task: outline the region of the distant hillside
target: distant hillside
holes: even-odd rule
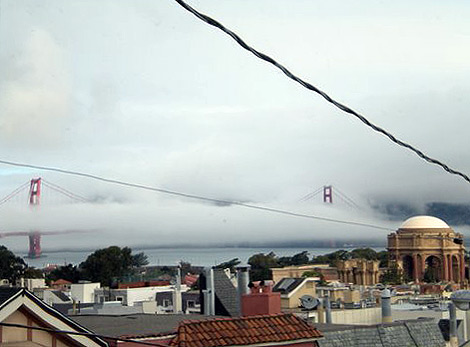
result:
[[[395,202],[391,203],[374,204],[373,208],[388,216],[390,220],[404,220],[413,216],[422,214],[434,216],[444,220],[451,225],[470,225],[470,204],[457,204],[438,202],[431,202],[426,204],[422,210],[405,203]]]

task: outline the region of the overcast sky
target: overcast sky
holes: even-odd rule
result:
[[[373,223],[395,228],[400,224],[388,222],[369,208],[370,203],[385,201],[408,201],[418,206],[430,201],[469,202],[470,185],[397,146],[288,79],[277,70],[244,51],[226,35],[195,18],[172,0],[46,1],[0,0],[0,159],[70,169],[183,192],[240,201],[330,217]],[[194,0],[189,3],[237,32],[250,44],[277,59],[295,73],[367,116],[370,120],[455,168],[470,174],[469,142],[470,42],[470,3],[459,1],[386,1]],[[0,206],[0,231],[25,230],[101,229],[94,239],[73,234],[48,240],[48,245],[92,245],[194,242],[300,239],[316,239],[339,236],[384,237],[387,233],[247,210],[239,207],[220,207],[53,173],[0,166],[0,191],[1,197],[36,175],[101,203],[76,205],[48,202],[45,198],[39,211],[33,212],[17,203]],[[363,207],[355,210],[337,200],[333,206],[323,206],[319,196],[313,202],[299,203],[300,198],[326,184],[333,184]],[[24,240],[4,239],[7,246],[23,245]]]

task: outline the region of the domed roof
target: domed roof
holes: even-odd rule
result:
[[[400,229],[427,229],[446,228],[446,229],[450,228],[449,225],[442,220],[438,218],[430,216],[416,216],[408,219],[400,226]]]

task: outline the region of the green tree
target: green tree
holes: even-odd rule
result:
[[[135,267],[143,267],[149,264],[147,254],[146,256],[144,252],[142,252],[132,255],[132,266]]]
[[[386,267],[388,266],[389,256],[388,251],[385,250],[383,251],[378,252],[378,260],[380,261],[379,266],[380,267]]]
[[[251,266],[250,273],[250,277],[252,281],[267,280],[272,280],[272,273],[270,268],[277,267],[279,266],[278,261],[276,255],[272,252],[266,254],[262,253],[256,254],[249,258],[248,262]]]
[[[235,258],[228,261],[224,262],[223,262],[215,266],[214,268],[218,268],[223,269],[229,268],[232,273],[236,271],[235,270],[236,266],[240,264],[242,262],[238,259],[240,258]]]
[[[403,274],[401,270],[396,263],[392,263],[390,267],[382,274],[380,278],[380,282],[384,284],[402,284],[404,281]]]
[[[24,274],[23,273],[24,278],[44,278],[44,275],[43,271],[34,267],[29,267],[25,269]]]
[[[320,277],[321,274],[317,271],[313,270],[308,270],[310,271],[306,271],[302,273],[301,277]]]
[[[437,282],[436,271],[433,267],[429,266],[425,269],[423,277],[423,281],[427,283],[435,283]]]
[[[377,260],[379,259],[378,254],[377,252],[370,248],[357,248],[359,249],[355,249],[350,252],[352,258],[360,259],[373,260]]]
[[[309,264],[309,256],[307,251],[303,251],[303,252],[298,253],[293,256],[292,255],[291,264],[295,266]]]
[[[308,264],[310,263],[309,256],[307,251],[303,251],[301,252],[296,254],[292,256],[287,256],[279,257],[278,260],[278,264],[280,267],[291,266],[295,266]]]
[[[15,254],[9,250],[4,246],[0,246],[0,279],[8,279],[11,283],[15,283],[17,279],[23,276],[25,271],[27,267],[25,262],[21,257],[15,256]]]
[[[121,248],[117,246],[111,246],[107,248],[100,249],[89,255],[85,261],[80,264],[80,268],[83,272],[84,278],[88,279],[94,282],[100,282],[102,285],[109,286],[114,282],[112,281],[132,274],[135,267],[135,260],[129,247]]]
[[[344,260],[351,259],[351,253],[345,250],[339,250],[328,254],[322,255],[321,255],[313,257],[312,262],[314,264],[328,264],[331,266],[336,266],[336,262],[339,260]]]
[[[82,280],[82,276],[81,272],[78,267],[71,264],[68,264],[64,266],[61,266],[51,271],[47,277],[47,279],[48,279],[52,281],[56,281],[59,279],[63,279],[69,281],[73,283],[77,283],[81,278]]]

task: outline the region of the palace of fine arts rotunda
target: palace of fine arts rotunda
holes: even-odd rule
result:
[[[399,227],[397,231],[388,235],[388,249],[390,264],[395,263],[402,269],[405,277],[418,283],[431,279],[436,282],[453,282],[463,285],[465,280],[465,265],[464,254],[465,248],[463,244],[463,235],[455,232],[449,225],[439,218],[428,216],[417,216],[408,219]]]

